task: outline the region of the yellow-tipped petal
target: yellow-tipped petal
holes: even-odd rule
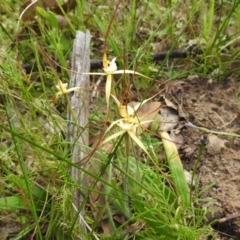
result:
[[[134,112],[133,108],[127,105],[128,106],[124,105],[121,105],[120,101],[113,95],[111,94],[112,97],[116,103],[118,107],[119,112],[121,116],[121,117],[126,118],[130,116],[128,115],[132,115],[128,113],[134,113]]]
[[[116,70],[117,72],[117,66],[115,60],[116,62],[116,56],[115,59],[114,57],[107,68],[104,67],[103,70],[104,70],[106,74],[113,74]]]
[[[67,90],[68,84],[69,83],[62,83],[62,82],[60,79],[58,82],[58,86],[57,84],[56,87],[59,91],[60,89],[60,93],[65,94]]]
[[[128,105],[120,105],[119,110],[120,115],[124,118],[128,118],[127,119],[134,115],[134,109]]]
[[[103,55],[103,67],[106,68],[108,67],[109,61],[107,60],[107,56],[105,52]]]
[[[55,97],[56,97],[57,100],[59,96],[62,95],[66,94],[72,91],[76,91],[80,89],[80,87],[75,87],[68,89],[67,90],[68,84],[69,83],[63,83],[59,80],[58,82],[58,86],[57,84],[56,87],[59,91],[60,89],[60,91],[56,93]]]

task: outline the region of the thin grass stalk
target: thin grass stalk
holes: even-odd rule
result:
[[[207,133],[217,134],[218,135],[222,135],[236,137],[240,138],[240,135],[238,134],[226,132],[217,131],[208,129],[204,127],[199,127],[189,122],[185,123],[186,128],[187,127],[191,127]]]
[[[200,143],[199,154],[198,152],[197,160],[195,164],[192,172],[191,185],[191,189],[190,198],[192,198],[192,190],[195,184],[195,177],[200,161],[202,155],[206,145],[205,143]]]
[[[168,5],[170,9],[169,10],[168,14],[169,28],[171,40],[171,44],[175,43],[174,42],[174,30],[173,15],[172,17],[173,13],[173,7],[172,0],[168,0]]]
[[[42,240],[43,239],[39,222],[39,218],[37,214],[36,208],[34,200],[32,193],[31,185],[29,179],[29,173],[25,164],[23,155],[21,147],[21,143],[18,137],[14,134],[13,133],[16,129],[14,123],[14,122],[9,115],[9,113],[7,105],[9,102],[10,101],[5,101],[8,102],[4,104],[5,111],[7,116],[8,123],[11,131],[12,131],[12,138],[15,146],[16,151],[20,165],[23,174],[24,180],[26,185],[29,198],[31,207],[31,211],[33,215],[35,222],[37,230],[37,234],[40,240]]]
[[[13,129],[8,128],[1,124],[0,125],[0,129],[2,129],[21,139],[36,147],[48,153],[53,156],[58,160],[66,163],[70,166],[72,166],[78,169],[92,177],[96,179],[96,182],[91,189],[94,187],[99,180],[104,184],[109,185],[107,181],[104,181],[101,177],[106,169],[107,165],[101,170],[101,174],[98,176],[95,175],[83,168],[76,163],[74,163],[67,159],[67,157],[56,153],[56,152],[42,146],[43,145],[38,144],[35,142],[24,136]],[[115,153],[115,151],[113,151],[112,154],[111,153],[108,158],[109,160],[107,161],[111,161],[112,157]],[[86,194],[87,198],[91,192],[91,190],[87,196]],[[121,143],[117,143],[118,146]],[[121,139],[120,139],[121,141],[123,140]],[[109,162],[106,163],[109,164]],[[123,190],[122,193],[124,193]]]
[[[131,0],[130,17],[130,19],[127,18],[128,24],[129,22],[127,29],[127,35],[126,33],[127,38],[126,41],[127,45],[126,47],[127,51],[131,50],[131,48],[133,45],[133,41],[135,34],[135,26],[136,18],[137,4],[137,0],[133,0],[132,2]]]
[[[147,175],[144,176],[144,180],[143,178],[142,181],[138,181],[140,180],[135,178],[129,173],[126,173],[122,168],[117,165],[118,164],[113,163],[114,167],[119,170],[119,171],[127,176],[129,180],[130,180],[137,185],[143,190],[147,192],[145,193],[151,194],[151,193],[148,186],[151,182],[152,181],[152,177]],[[163,195],[166,196],[167,199],[169,199],[169,203],[171,203],[175,200],[174,197],[175,196],[171,189],[165,185],[165,183],[161,182],[163,183],[159,183],[159,188],[161,188],[164,193]],[[141,168],[142,163],[139,163],[139,168]],[[143,183],[144,181],[145,185]]]
[[[129,196],[128,198],[129,190],[129,180],[128,178],[124,173],[123,178],[123,190],[126,194],[124,196],[124,207],[125,209],[129,209]],[[124,135],[125,135],[124,137],[125,141],[126,155],[126,174],[129,170],[129,164],[130,148],[130,138],[129,134],[125,133]]]
[[[119,47],[118,47],[116,42],[112,36],[110,35],[108,35],[107,41],[109,45],[110,45],[113,50],[115,56],[120,56],[121,54]],[[94,15],[94,19],[99,28],[100,28],[101,32],[106,32],[106,28],[99,17],[96,15]]]
[[[108,186],[105,187],[106,193],[108,195],[105,195],[106,207],[108,218],[109,222],[111,227],[114,232],[116,231],[116,227],[113,219],[113,216],[110,205],[109,204],[109,199],[111,199],[111,193],[112,189]],[[111,185],[112,177],[112,172],[113,170],[111,162],[110,161],[108,172],[108,180],[107,180],[109,184],[110,185]]]
[[[204,15],[204,34],[206,38],[207,42],[209,40],[211,33],[212,35],[212,31],[214,16],[214,12],[215,0],[210,0],[210,7],[208,13]]]
[[[105,184],[107,184],[104,186],[112,187],[112,185],[109,185],[109,183],[103,180],[102,177],[106,171],[108,166],[110,165],[113,160],[117,150],[119,147],[122,141],[124,136],[121,136],[120,140],[119,138],[118,140],[114,146],[113,150],[108,156],[107,161],[103,166],[98,176],[92,176],[96,179],[95,180],[91,186],[87,194],[85,199],[82,203],[82,204],[86,204],[87,200],[88,202],[89,197],[92,192],[92,189],[94,189],[97,183],[100,181]],[[92,226],[92,227],[93,232],[95,228],[96,228],[99,221],[99,219],[95,219],[95,222]],[[124,191],[121,192],[124,194]]]

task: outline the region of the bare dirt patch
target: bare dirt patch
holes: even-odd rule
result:
[[[202,189],[214,182],[214,186],[207,191],[202,197],[210,197],[218,201],[214,204],[213,218],[218,219],[233,214],[240,213],[240,139],[235,137],[211,134],[207,134],[192,128],[185,128],[182,132],[184,139],[184,144],[180,151],[181,157],[185,168],[190,171],[192,170],[199,153],[199,143],[204,134],[207,135],[208,142],[202,156],[197,175],[198,180]],[[217,131],[224,132],[228,132],[240,134],[240,114],[238,106],[238,101],[239,83],[228,79],[218,80],[194,78],[188,81],[180,82],[176,84],[176,88],[172,93],[173,97],[178,104],[180,115],[195,125]],[[240,239],[240,220],[236,218],[232,220],[222,223],[215,224],[214,228],[220,232],[222,239]]]

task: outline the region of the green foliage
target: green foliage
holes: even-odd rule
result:
[[[114,6],[112,1],[77,1],[77,6],[69,12],[61,11],[68,27],[61,27],[54,9],[36,8],[34,24],[28,21],[21,21],[17,24],[20,13],[20,3],[3,0],[0,28],[0,36],[3,42],[0,48],[0,66],[1,70],[0,93],[0,159],[1,188],[0,209],[6,219],[14,212],[31,220],[13,239],[18,239],[30,233],[38,239],[76,239],[83,231],[76,220],[78,216],[72,209],[72,191],[79,188],[69,176],[69,168],[73,166],[83,172],[92,180],[92,184],[84,189],[87,193],[79,210],[88,202],[85,219],[90,228],[87,238],[94,239],[98,234],[101,239],[108,238],[98,230],[103,219],[108,219],[111,235],[110,239],[200,239],[212,234],[210,226],[203,226],[206,213],[197,203],[202,200],[197,187],[191,192],[195,196],[190,196],[183,170],[177,163],[164,145],[168,162],[163,160],[163,142],[146,132],[140,139],[149,154],[142,153],[124,136],[117,138],[113,145],[113,150],[110,154],[97,150],[98,157],[94,156],[89,160],[97,168],[91,171],[71,162],[69,144],[66,139],[66,120],[67,98],[61,97],[56,104],[53,98],[57,91],[56,86],[59,80],[65,83],[69,81],[69,61],[76,30],[90,28],[93,39],[91,54],[93,58],[102,58],[104,41],[107,42],[107,51],[110,58],[118,57],[119,69],[133,69],[154,79],[170,81],[191,74],[205,75],[211,73],[217,75],[231,72],[230,64],[239,58],[239,49],[231,46],[239,39],[239,1],[233,1],[178,0],[160,1],[156,0],[142,1],[128,1],[122,0],[113,18]],[[139,76],[122,76],[116,79],[116,94],[124,100],[144,100],[154,95],[156,90],[152,88],[154,81],[146,80]],[[189,40],[196,40],[197,48],[201,49],[203,54],[192,59],[176,60],[169,59],[169,55],[175,48],[184,49]],[[93,100],[97,106],[91,114],[89,121],[89,129],[93,134],[102,128],[101,121],[106,120],[102,110],[103,99]],[[164,60],[159,64],[153,63],[150,59],[152,52],[169,50]],[[89,201],[93,194],[99,194],[104,205],[98,205]],[[33,68],[29,75],[21,69],[22,63],[32,64]],[[108,122],[116,121],[118,113],[111,107]],[[152,126],[151,130],[156,134],[158,126]],[[117,132],[117,125],[110,134]],[[227,32],[231,26],[233,34]],[[226,57],[223,52],[230,50]],[[122,217],[121,222],[115,215]],[[150,155],[154,162],[148,160]]]

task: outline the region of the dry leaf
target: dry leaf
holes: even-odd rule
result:
[[[102,220],[101,223],[100,222],[103,232],[103,236],[106,237],[112,237],[114,233],[113,229],[112,229],[111,225],[108,220],[109,219],[104,219],[106,220]]]
[[[77,4],[76,0],[70,0],[60,6],[58,6],[58,2],[55,0],[39,0],[35,2],[33,2],[29,1],[23,5],[22,4],[21,11],[22,13],[23,11],[22,20],[25,21],[33,21],[36,15],[36,9],[37,7],[41,7],[46,10],[49,8],[57,15],[57,19],[60,27],[64,27],[68,24],[67,23],[66,19],[62,16],[64,11],[66,13],[68,12],[75,8],[77,5]]]
[[[24,12],[22,16],[22,20],[25,21],[30,21],[34,20],[34,18],[36,14],[36,7],[41,7],[45,9],[49,8],[53,8],[57,3],[57,1],[55,0],[40,0],[33,3],[30,1],[29,1],[23,5],[22,5],[21,9],[23,9],[20,11]]]
[[[148,128],[151,124],[152,123],[151,121],[154,121],[159,112],[161,104],[160,102],[154,101],[155,102],[150,102],[146,103],[143,105],[141,105],[136,114],[139,119],[141,119],[141,122],[145,121],[149,121],[149,122],[142,124],[144,127]],[[136,107],[135,106],[140,103],[138,102],[130,102],[128,105],[132,107]]]
[[[68,24],[68,23],[65,17],[61,15],[56,15],[56,16],[58,23],[59,27],[62,28],[67,26]]]
[[[62,15],[64,11],[66,13],[74,9],[76,9],[74,8],[78,5],[77,4],[76,0],[70,0],[68,1],[62,5],[60,6],[62,7],[56,6],[56,8],[54,8],[53,12],[54,12],[59,15]]]
[[[178,107],[171,101],[164,97],[164,100],[167,106],[176,110],[178,110]]]

